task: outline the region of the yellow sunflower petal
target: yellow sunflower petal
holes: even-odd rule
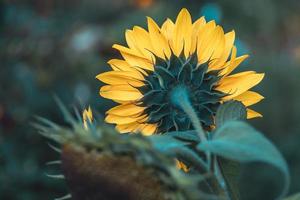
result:
[[[220,51],[218,48],[223,48],[220,50],[223,50],[224,46],[224,44],[218,46],[218,44],[224,42],[224,34],[223,29],[219,26],[218,26],[209,34],[211,35],[207,36],[207,39],[203,41],[199,47],[199,61],[200,63],[204,63],[211,59],[215,50]]]
[[[114,71],[128,71],[132,73],[135,73],[135,76],[142,79],[143,76],[141,72],[140,71],[141,69],[139,68],[130,66],[125,60],[116,59],[112,59],[108,61],[108,63]]]
[[[143,55],[137,50],[133,48],[133,49],[117,44],[114,44],[112,47],[115,49],[120,50],[118,51],[133,55],[137,57],[140,57],[145,59],[147,58]]]
[[[231,60],[232,60],[236,59],[237,51],[237,50],[236,46],[234,46],[232,47]]]
[[[146,121],[147,117],[148,116],[144,115],[136,117],[132,117],[128,116],[124,117],[125,116],[120,116],[116,115],[108,114],[106,118],[105,117],[105,121],[109,123],[121,125],[122,124],[127,124],[135,122],[142,122]]]
[[[249,106],[257,103],[263,99],[264,99],[264,97],[258,93],[251,91],[247,91],[241,94],[236,97],[232,98],[235,100],[240,101],[246,106]]]
[[[154,21],[152,18],[148,17],[147,16],[149,34],[150,38],[153,48],[154,54],[163,59],[165,59],[165,57],[170,58],[171,54],[171,51],[167,40],[164,36],[163,33],[162,35],[158,26]]]
[[[135,73],[137,77],[143,77],[143,75],[146,75],[147,77],[147,73],[142,69],[141,68],[129,65],[125,60],[116,59],[112,59],[108,61],[108,63],[114,71],[129,71]]]
[[[216,61],[212,61],[212,65],[215,70],[222,68],[223,64],[224,65],[228,58],[230,54],[232,49],[233,49],[233,46],[235,38],[235,33],[236,32],[232,31],[227,33],[224,35],[225,42],[224,49],[220,58],[215,60]],[[235,56],[236,54],[236,47],[235,49]],[[234,52],[233,53],[234,55]]]
[[[200,18],[193,23],[192,30],[192,39],[190,53],[194,53],[196,51],[198,38],[199,32],[204,26],[206,23],[205,19],[206,18],[202,17]]]
[[[116,106],[112,108],[105,113],[110,114],[121,116],[129,116],[136,115],[142,113],[145,109],[145,107],[136,106],[136,105],[131,103],[129,104],[123,104]]]
[[[175,162],[176,160],[176,167],[179,169],[183,170],[184,172],[188,172],[189,170],[187,166],[182,162],[176,159]]]
[[[105,72],[100,74],[96,76],[96,78],[104,83],[114,85],[119,85],[128,84],[134,87],[140,87],[144,85],[145,85],[142,81],[135,78],[131,76],[129,76],[130,74],[130,72],[122,72],[113,71],[109,72]]]
[[[235,39],[235,32],[234,30],[225,34],[225,46],[222,57],[221,58],[220,62],[225,62],[228,58],[233,47]]]
[[[172,39],[174,28],[175,26],[173,22],[168,18],[163,24],[161,28],[161,32],[168,41],[170,41]]]
[[[141,27],[136,26],[132,29],[134,30],[127,30],[125,34],[126,40],[129,47],[138,51],[149,60],[154,60],[155,58],[153,54],[150,52],[153,52],[153,49],[149,35],[149,33]]]
[[[112,59],[107,62],[111,67],[114,71],[127,71],[136,70],[132,68],[125,60],[116,59]]]
[[[150,60],[146,58],[139,53],[133,50],[123,46],[115,44],[113,47],[114,48],[120,51],[120,52],[122,56],[127,62],[129,64],[133,67],[138,67],[144,69],[153,71],[153,65],[152,60]]]
[[[247,119],[258,118],[256,117],[261,117],[263,116],[259,113],[253,110],[248,108],[247,111]]]
[[[142,134],[147,136],[152,135],[155,133],[157,127],[156,124],[148,124],[137,122],[131,122],[133,123],[123,124],[117,124],[116,129],[121,133],[142,133]]]
[[[213,41],[213,39],[215,39],[215,34],[216,25],[214,20],[209,22],[201,29],[200,28],[198,35],[197,48],[198,62],[201,64],[207,61],[209,58],[208,56],[204,55],[204,52],[207,51],[207,45]]]
[[[89,105],[88,109],[84,109],[83,113],[82,114],[84,128],[87,130],[88,128],[88,121],[91,123],[93,120],[93,115],[91,107]]]
[[[144,83],[141,81],[145,79],[144,78],[143,76],[135,76],[138,74],[133,72],[127,71],[108,71],[110,72],[105,72],[100,74],[96,76],[97,79],[102,81],[108,84],[118,84],[118,82],[123,82],[119,84],[126,84],[126,81],[135,81],[139,83]],[[124,80],[119,80],[122,79]]]
[[[147,124],[141,129],[143,130],[140,130],[143,135],[148,136],[153,135],[155,132],[157,128],[157,125],[155,124]]]
[[[142,54],[142,53],[138,47],[137,49],[137,41],[136,43],[135,39],[133,35],[133,31],[131,30],[126,30],[125,33],[125,37],[128,47],[133,50],[137,51]]]
[[[134,123],[124,124],[118,124],[116,125],[116,129],[121,133],[133,133],[137,128],[138,127],[140,126],[140,123],[136,122],[132,122]]]
[[[210,59],[213,61],[213,60],[220,59],[223,54],[225,46],[225,37],[223,28],[219,26],[217,29],[217,34],[216,38],[217,38],[215,42],[214,40],[213,46],[214,44],[214,49],[212,55]]]
[[[219,85],[215,89],[228,94],[231,94],[223,98],[225,100],[231,99],[239,95],[248,90],[259,83],[263,78],[265,74],[260,74],[253,72],[244,72],[240,73],[223,78],[219,83]]]
[[[248,55],[245,55],[241,56],[230,61],[226,67],[226,68],[223,69],[221,73],[221,75],[226,76],[229,74],[240,65],[243,61],[249,57]]]
[[[106,85],[100,88],[100,95],[105,98],[122,101],[134,101],[139,99],[143,96],[139,90],[129,85]]]
[[[243,72],[242,72],[230,75],[231,78],[235,78],[247,75],[252,74],[258,74],[254,71],[245,71]]]
[[[173,51],[176,56],[178,56],[181,54],[182,50],[184,50],[184,54],[187,59],[189,55],[191,47],[192,24],[192,21],[191,16],[187,9],[183,8],[178,15],[177,20],[176,18],[175,26],[172,39],[172,43]]]
[[[223,27],[217,26],[215,30],[215,39],[212,39],[210,43],[206,44],[208,45],[206,49],[207,50],[203,52],[203,56],[204,60],[203,62],[207,60],[205,59],[209,59],[210,60],[209,65],[209,71],[215,69],[215,64],[214,66],[215,61],[216,61],[221,58],[223,51],[224,51],[225,43],[225,41],[224,32],[222,28]]]

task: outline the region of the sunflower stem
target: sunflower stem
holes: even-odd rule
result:
[[[196,113],[189,100],[184,98],[180,98],[180,105],[181,107],[184,111],[189,117],[193,125],[196,130],[201,141],[207,141],[207,139],[204,130],[203,130],[199,119]]]
[[[203,129],[199,119],[196,112],[191,103],[189,98],[188,91],[186,88],[186,87],[180,85],[180,86],[175,87],[172,92],[171,99],[174,104],[175,105],[179,107],[187,114],[191,121],[199,137],[202,142],[208,140],[206,135]],[[208,169],[207,168],[208,172],[211,168],[211,154],[210,152],[206,152],[207,163]]]
[[[196,113],[189,100],[187,99],[181,98],[180,103],[181,101],[181,107],[184,111],[189,117],[192,122],[193,125],[196,130],[201,141],[207,141],[207,139],[204,131],[202,127],[199,119]],[[211,164],[211,153],[207,151],[206,154],[208,170],[210,170]]]

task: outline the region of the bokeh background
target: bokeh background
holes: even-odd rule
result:
[[[95,0],[0,0],[0,169],[0,200],[24,200],[51,199],[67,194],[67,188],[62,180],[56,180],[46,177],[45,173],[56,173],[60,171],[44,164],[48,161],[58,159],[59,155],[48,147],[46,139],[42,138],[30,125],[36,114],[61,123],[62,118],[53,98],[54,93],[67,105],[82,108],[90,104],[100,114],[105,112],[111,102],[101,99],[98,94],[100,83],[94,78],[98,73],[109,69],[106,60],[120,55],[110,47],[115,43],[124,44],[124,29],[138,25],[146,27],[146,16],[151,16],[160,23],[168,17],[174,20],[179,10],[183,7],[188,8],[195,19],[203,15],[209,20],[213,19],[223,26],[225,31],[236,30],[236,44],[238,48],[238,54],[250,53],[250,57],[238,70],[254,70],[266,73],[265,79],[256,89],[267,98],[254,108],[263,113],[264,118],[252,120],[251,123],[275,143],[288,161],[292,177],[291,194],[300,190],[300,92],[300,0],[242,0],[238,1],[230,0],[210,1],[204,0]],[[241,183],[242,199],[273,199],[280,186],[280,174],[269,167],[253,164],[244,167]]]

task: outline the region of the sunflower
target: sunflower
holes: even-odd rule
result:
[[[262,95],[248,90],[257,85],[265,76],[252,70],[231,75],[232,71],[249,56],[247,55],[237,57],[237,50],[234,45],[235,31],[224,33],[224,29],[213,21],[208,22],[202,17],[193,22],[187,9],[182,9],[178,15],[175,23],[168,18],[160,28],[151,17],[147,17],[148,31],[138,26],[134,26],[132,30],[126,30],[125,36],[128,47],[116,44],[112,46],[119,51],[124,59],[113,59],[108,62],[113,71],[101,73],[96,78],[108,85],[100,88],[100,95],[105,98],[110,99],[119,104],[107,111],[106,122],[116,124],[116,128],[120,133],[141,132],[145,135],[170,131],[182,131],[192,129],[192,121],[181,105],[188,102],[204,128],[213,126],[215,113],[221,103],[231,100],[236,100],[241,102],[247,107],[256,103],[263,99]],[[259,113],[247,108],[247,119],[262,116]]]

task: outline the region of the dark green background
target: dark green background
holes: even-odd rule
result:
[[[45,173],[59,173],[59,168],[45,166],[45,162],[57,159],[60,156],[48,147],[46,139],[42,138],[30,125],[36,115],[41,115],[63,124],[58,108],[53,100],[53,94],[58,95],[70,108],[74,105],[81,108],[89,104],[99,113],[103,113],[112,102],[99,98],[98,93],[100,84],[94,77],[100,72],[109,69],[106,63],[109,59],[120,55],[110,47],[115,43],[124,43],[124,30],[135,25],[146,26],[146,16],[151,16],[160,23],[167,17],[174,19],[181,7],[187,7],[195,19],[202,15],[208,19],[214,19],[224,27],[225,31],[236,30],[238,54],[250,53],[250,57],[238,70],[253,70],[266,73],[265,80],[255,88],[267,98],[254,108],[263,113],[265,118],[250,120],[253,125],[273,141],[283,153],[290,167],[292,177],[291,194],[300,190],[300,116],[300,11],[300,2],[296,0],[243,0],[239,1],[229,0],[212,1],[190,0],[165,1],[151,0],[87,0],[83,1],[75,0],[1,0],[0,5],[0,152],[0,200],[22,200],[51,199],[67,194],[67,189],[62,181],[46,178]],[[258,164],[245,165],[241,182],[242,199],[273,199],[280,186],[280,174],[272,168]]]

